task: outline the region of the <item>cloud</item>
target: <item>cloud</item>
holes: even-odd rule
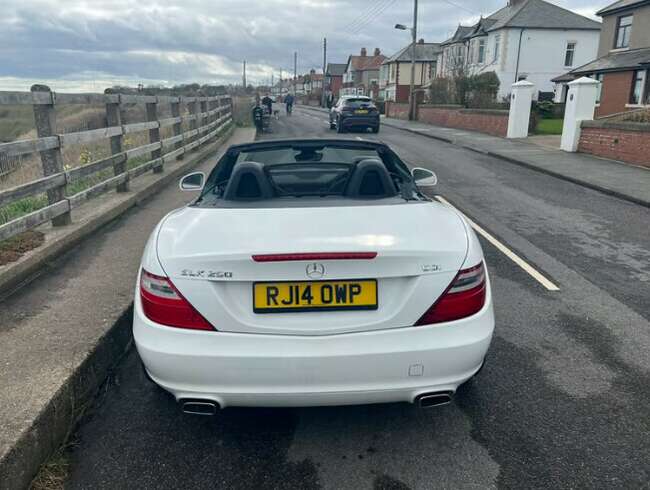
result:
[[[94,76],[103,83],[118,80],[147,83],[238,83],[241,79],[241,64],[244,59],[248,61],[248,79],[253,83],[267,81],[273,71],[278,76],[281,69],[287,72],[293,71],[293,52],[298,51],[299,73],[322,66],[322,37],[328,37],[328,60],[334,62],[345,62],[349,54],[357,53],[362,46],[370,50],[380,47],[384,53],[391,54],[408,43],[408,33],[392,29],[395,22],[410,24],[412,4],[406,0],[141,0],[129,0],[4,0],[0,26],[0,89],[6,88],[7,79],[13,84],[23,79],[27,90],[30,83],[46,80],[72,88],[77,77],[80,89],[87,90],[89,76]],[[442,41],[451,34],[459,23],[471,23],[481,15],[488,15],[503,5],[504,0],[431,0],[421,3],[419,36],[431,41]],[[558,4],[584,13],[596,10],[588,0],[563,0]]]

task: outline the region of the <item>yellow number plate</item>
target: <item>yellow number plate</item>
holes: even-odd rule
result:
[[[369,111],[367,110],[355,110],[355,113],[358,114],[368,114]]]
[[[274,313],[337,310],[377,310],[377,280],[370,280],[315,281],[301,282],[253,283],[253,304],[255,313]]]

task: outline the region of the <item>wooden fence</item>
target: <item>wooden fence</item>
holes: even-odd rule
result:
[[[47,194],[47,205],[37,210],[0,225],[0,241],[26,231],[51,220],[53,227],[71,224],[71,211],[89,199],[115,188],[117,192],[129,191],[129,181],[151,170],[155,173],[163,172],[165,163],[181,158],[189,151],[214,138],[232,122],[232,102],[230,96],[202,97],[153,96],[122,94],[62,94],[53,92],[46,86],[34,85],[29,92],[0,92],[0,105],[32,105],[38,138],[0,144],[0,157],[10,158],[39,152],[43,173],[42,178],[0,191],[0,208],[35,195]],[[106,105],[106,128],[58,134],[56,124],[56,104]],[[69,145],[85,144],[101,139],[109,139],[111,156],[68,170],[63,167],[62,149]],[[66,185],[110,168],[114,169],[113,176],[73,195],[66,195]],[[121,118],[121,104],[145,104],[147,121],[123,124]],[[123,136],[140,131],[148,131],[148,144],[127,150],[123,149]],[[150,160],[131,168],[127,164],[129,159],[150,154]],[[158,113],[161,104],[169,104],[172,117],[160,119]],[[161,140],[160,128],[172,126],[173,136]],[[181,105],[186,107],[190,114],[182,116]],[[189,131],[182,132],[183,122],[189,123]]]

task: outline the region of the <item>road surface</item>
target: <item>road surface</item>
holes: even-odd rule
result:
[[[501,487],[506,488],[637,488],[650,486],[650,232],[649,210],[504,161],[384,126],[379,135],[352,133],[342,137],[380,139],[390,144],[407,163],[435,170],[440,181],[433,194],[459,208],[479,227],[493,286],[497,325],[487,364],[477,380],[461,388],[452,405],[422,411],[405,404],[333,408],[283,409],[226,409],[212,419],[182,415],[172,399],[144,379],[135,350],[119,366],[76,435],[67,488],[265,488],[392,489]],[[326,114],[298,108],[292,117],[282,116],[262,138],[339,136],[328,129]]]

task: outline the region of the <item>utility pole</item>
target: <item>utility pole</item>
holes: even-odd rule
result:
[[[296,95],[297,75],[297,52],[294,52],[294,77],[293,92],[294,98]]]
[[[321,107],[326,107],[325,79],[326,70],[327,54],[327,38],[324,38],[323,43],[323,73],[321,91]]]
[[[415,120],[415,108],[416,98],[414,90],[415,69],[416,57],[417,29],[418,5],[418,0],[414,0],[413,26],[412,27],[412,47],[411,70],[410,90],[409,101],[409,120]]]
[[[246,73],[246,60],[244,60],[243,63],[243,80],[244,94],[246,91],[247,86]]]

